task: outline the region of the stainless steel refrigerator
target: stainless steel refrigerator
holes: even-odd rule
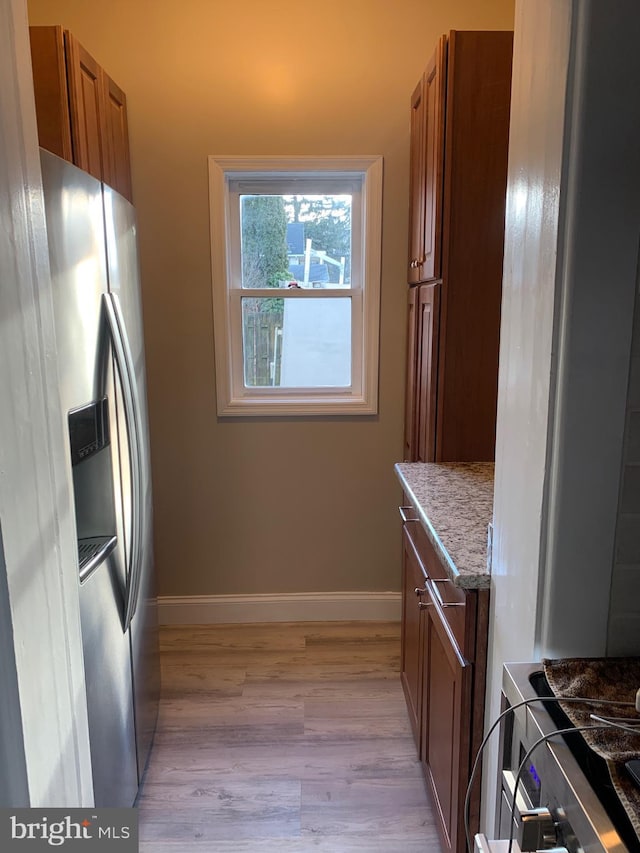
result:
[[[151,747],[159,702],[159,668],[152,532],[152,512],[143,337],[134,209],[128,201],[81,170],[46,151],[41,152],[46,219],[53,286],[56,337],[63,415],[68,428],[68,494],[61,497],[61,504],[74,513],[78,539],[78,580],[95,804],[102,807],[133,806]]]

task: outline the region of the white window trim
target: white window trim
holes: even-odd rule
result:
[[[236,157],[211,155],[208,159],[209,181],[212,279],[218,416],[371,415],[377,413],[382,213],[382,158],[378,156],[290,157]],[[245,174],[272,173],[300,175],[305,172],[309,174],[320,173],[342,177],[348,172],[363,176],[362,205],[363,287],[352,295],[352,312],[362,302],[362,334],[359,352],[354,353],[352,372],[358,372],[351,389],[248,388],[233,379],[233,350],[237,336],[231,334],[232,310],[229,281],[229,180],[238,178]]]

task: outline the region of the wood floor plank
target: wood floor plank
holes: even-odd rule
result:
[[[196,773],[202,773],[212,769],[221,774],[234,773],[256,776],[281,774],[286,776],[295,775],[302,779],[341,774],[346,780],[378,773],[383,777],[408,775],[421,780],[422,771],[416,757],[414,744],[397,738],[390,739],[370,738],[368,743],[346,743],[345,739],[329,741],[324,738],[305,737],[274,743],[236,743],[231,745],[205,744],[193,749],[159,740],[147,772],[147,779],[152,780],[169,777],[180,778],[186,781]],[[143,800],[148,792],[145,784]]]
[[[372,703],[383,697],[387,697],[390,691],[396,693],[398,686],[398,673],[377,673],[367,676],[350,677],[349,673],[342,673],[337,676],[322,679],[301,681],[281,678],[270,681],[263,679],[253,679],[246,682],[242,693],[242,697],[277,697],[300,698],[306,702],[313,698],[330,700],[334,698],[351,699],[359,704]]]
[[[154,804],[149,806],[147,819],[140,825],[140,837],[144,840],[189,840],[197,838],[215,841],[222,839],[268,837],[285,835],[300,836],[301,788],[300,780],[265,777],[258,779],[227,779],[211,776],[208,780],[200,779],[197,786],[154,785],[151,794]]]
[[[162,686],[162,695],[167,698],[175,698],[201,694],[209,696],[241,696],[246,679],[246,671],[238,668],[230,669],[218,669],[210,661],[205,668],[189,662],[182,665],[163,666],[161,670]]]
[[[163,701],[161,717],[161,731],[165,733],[178,729],[186,730],[193,729],[199,730],[204,734],[207,728],[212,727],[242,725],[251,725],[262,726],[279,724],[283,721],[304,721],[305,706],[303,698],[272,696],[266,697],[260,696],[232,695],[213,697],[206,694],[190,694],[177,696]]]
[[[184,841],[141,841],[139,849],[141,853],[211,853],[292,853],[362,853],[440,853],[441,848],[435,827],[430,831],[425,831],[420,838],[409,838],[406,833],[380,835],[376,837],[367,833],[363,838],[339,836],[292,837],[216,840],[213,849],[210,841],[198,838],[190,839],[187,847]]]
[[[411,732],[399,678],[399,626],[395,623],[288,623],[258,625],[170,626],[161,630],[162,694],[158,730],[139,799],[140,853],[223,853],[261,850],[265,853],[397,853],[438,853],[440,846]]]
[[[301,822],[302,832],[310,834],[354,836],[421,832],[425,818],[421,808],[424,802],[424,793],[410,780],[396,777],[392,779],[367,778],[350,781],[342,779],[327,779],[320,781],[306,781],[302,783],[302,805]]]

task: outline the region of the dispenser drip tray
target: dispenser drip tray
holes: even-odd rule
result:
[[[99,537],[89,537],[78,540],[79,571],[80,583],[85,582],[89,577],[114,549],[117,543],[117,536],[101,536]]]

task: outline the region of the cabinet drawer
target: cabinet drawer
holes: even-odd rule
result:
[[[431,596],[443,620],[448,626],[462,655],[472,663],[475,656],[475,636],[477,603],[475,591],[464,590],[454,584],[436,552],[421,522],[417,520],[407,520],[404,525],[406,533],[414,548],[428,582]],[[410,516],[407,510],[406,515]]]
[[[472,650],[468,641],[469,635],[467,631],[467,609],[471,610],[474,604],[468,601],[465,592],[455,587],[450,580],[431,576],[427,584],[432,601],[440,619],[447,625],[462,657],[468,660],[472,659]]]

